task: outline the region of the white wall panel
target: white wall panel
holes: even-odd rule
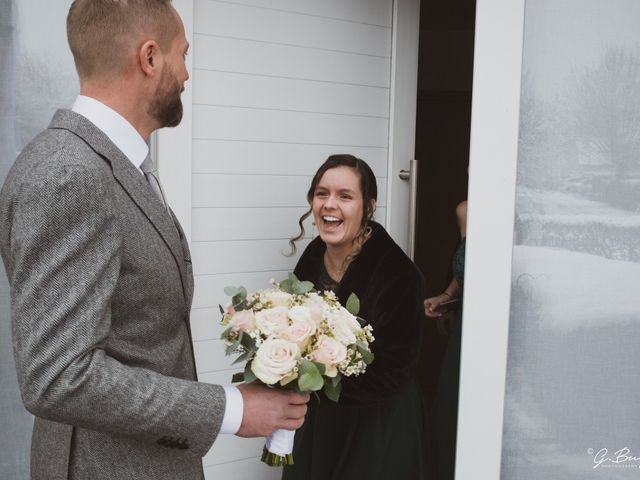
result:
[[[383,87],[389,87],[390,67],[390,60],[386,58],[311,49],[301,47],[269,44],[253,41],[198,35],[194,35],[194,49],[200,53],[194,57],[194,68],[218,71],[239,72],[261,75],[317,80],[332,82]]]
[[[221,435],[216,441],[214,445],[203,459],[204,466],[214,465],[220,463],[234,462],[239,460],[256,459],[262,453],[262,449],[264,445],[264,438],[247,439],[241,438],[231,435]],[[223,476],[216,470],[216,474],[210,477],[220,480],[227,480],[229,477]],[[262,475],[266,469],[271,468],[263,464]],[[281,474],[281,469],[275,469]],[[252,478],[264,478],[262,477],[249,477]]]
[[[390,27],[392,23],[391,1],[386,0],[264,0],[225,0],[229,3],[258,6],[268,9],[280,10],[330,18],[335,18],[360,23],[365,23]]]
[[[195,341],[206,340],[219,339],[223,329],[220,323],[221,315],[217,304],[225,305],[226,298],[218,292],[213,292],[216,294],[211,297],[215,297],[218,301],[215,307],[205,308],[193,309],[191,315],[191,327],[193,337],[199,339]],[[230,377],[225,379],[225,383],[229,383]],[[198,368],[204,368],[198,361]],[[223,366],[228,366],[228,364]]]
[[[199,174],[193,177],[193,207],[226,207],[231,208],[250,207],[307,207],[306,194],[312,177],[300,176],[235,175],[221,175]],[[378,178],[378,206],[386,206],[386,185]]]
[[[210,372],[198,372],[198,381],[219,385],[226,385],[230,384],[233,374],[241,371],[241,368],[236,368],[234,369],[222,370]]]
[[[319,145],[280,143],[231,141],[221,140],[194,140],[193,150],[194,154],[193,163],[193,173],[263,174],[288,175],[313,175],[322,162],[330,155],[338,153],[349,153],[363,159],[370,165],[377,177],[387,177],[387,161],[388,149],[379,147],[350,147],[331,145]]]
[[[194,353],[198,366],[198,371],[207,372],[222,370],[227,370],[236,367],[231,365],[233,357],[228,357],[225,355],[223,342],[219,339],[212,339],[208,340],[198,340],[194,341]],[[224,383],[230,383],[230,378]]]
[[[234,480],[254,480],[258,479],[267,480],[277,480],[281,478],[281,469],[268,467],[259,461],[258,457],[249,459],[215,465],[207,465],[208,458],[205,459],[205,477],[213,479]],[[240,448],[246,448],[244,445]],[[259,445],[257,448],[261,448]]]
[[[193,215],[196,220],[192,236],[193,242],[212,240],[280,239],[285,239],[297,235],[299,231],[298,222],[299,217],[307,211],[308,207],[286,207],[282,208],[199,208],[193,210]],[[305,222],[305,229],[308,237],[312,232],[311,215]]]
[[[276,111],[250,108],[218,107],[194,105],[193,112],[194,129],[193,134],[195,139],[218,139],[277,142],[325,144],[348,146],[386,147],[388,142],[388,120],[383,118],[363,117],[284,111]]]
[[[247,240],[249,241],[213,242],[198,242],[193,244],[192,249],[193,266],[195,275],[215,273],[234,273],[260,271],[292,270],[295,265],[295,258],[286,257],[281,253],[287,250],[288,244],[286,240]],[[308,241],[302,241],[300,249],[304,247]]]
[[[299,207],[303,208],[307,205],[306,200],[306,193],[312,177],[300,176],[233,175],[220,175],[200,174],[194,175],[193,184],[193,208],[206,207]],[[292,220],[296,219],[292,215]]]
[[[391,41],[390,43],[391,28],[361,23],[347,22],[331,18],[300,14],[298,13],[209,0],[196,0],[198,14],[195,18],[194,33],[253,40],[312,48],[331,50],[386,57],[390,57]]]
[[[380,87],[372,87],[294,79],[258,76],[245,74],[200,70],[195,73],[193,80],[194,103],[202,105],[250,107],[268,109],[369,116],[388,118],[389,110],[389,89]]]
[[[193,307],[195,313],[198,309],[216,307],[220,304],[224,305],[228,302],[228,298],[223,291],[226,286],[244,286],[250,291],[268,287],[270,278],[278,280],[286,278],[287,270],[281,270],[239,273],[209,274],[197,275],[195,278],[195,291]]]

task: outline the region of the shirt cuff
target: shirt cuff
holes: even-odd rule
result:
[[[222,386],[225,389],[226,403],[225,411],[220,431],[223,434],[236,434],[239,430],[242,422],[243,414],[243,398],[241,392],[235,385]]]

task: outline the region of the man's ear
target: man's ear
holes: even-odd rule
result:
[[[145,74],[149,76],[155,76],[159,70],[160,52],[158,44],[153,40],[147,40],[140,48],[138,52],[138,59],[140,67]]]

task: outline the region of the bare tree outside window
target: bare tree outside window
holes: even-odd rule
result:
[[[528,0],[525,5],[525,33],[521,95],[509,341],[503,436],[502,478],[524,480],[583,480],[593,478],[637,478],[640,466],[640,419],[634,414],[640,391],[640,376],[635,372],[640,361],[640,297],[636,294],[640,278],[640,31],[637,27],[640,4],[634,0]]]

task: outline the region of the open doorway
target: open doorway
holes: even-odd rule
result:
[[[444,292],[452,277],[452,259],[461,240],[456,215],[456,206],[467,197],[467,171],[469,152],[475,22],[475,0],[423,0],[421,4],[415,157],[418,161],[418,181],[415,235],[415,261],[427,280],[427,298]],[[438,387],[438,380],[441,375],[448,376],[447,381],[457,386],[457,364],[442,364],[458,316],[453,312],[440,319],[427,319],[419,373],[425,400],[428,435],[433,436],[434,402]],[[453,466],[438,467],[438,463],[446,463],[431,445],[430,451],[433,467],[432,478],[452,478]],[[446,414],[442,424],[437,426],[438,430],[447,429],[448,443],[455,442],[455,405],[452,412]],[[451,397],[451,385],[448,389]]]

